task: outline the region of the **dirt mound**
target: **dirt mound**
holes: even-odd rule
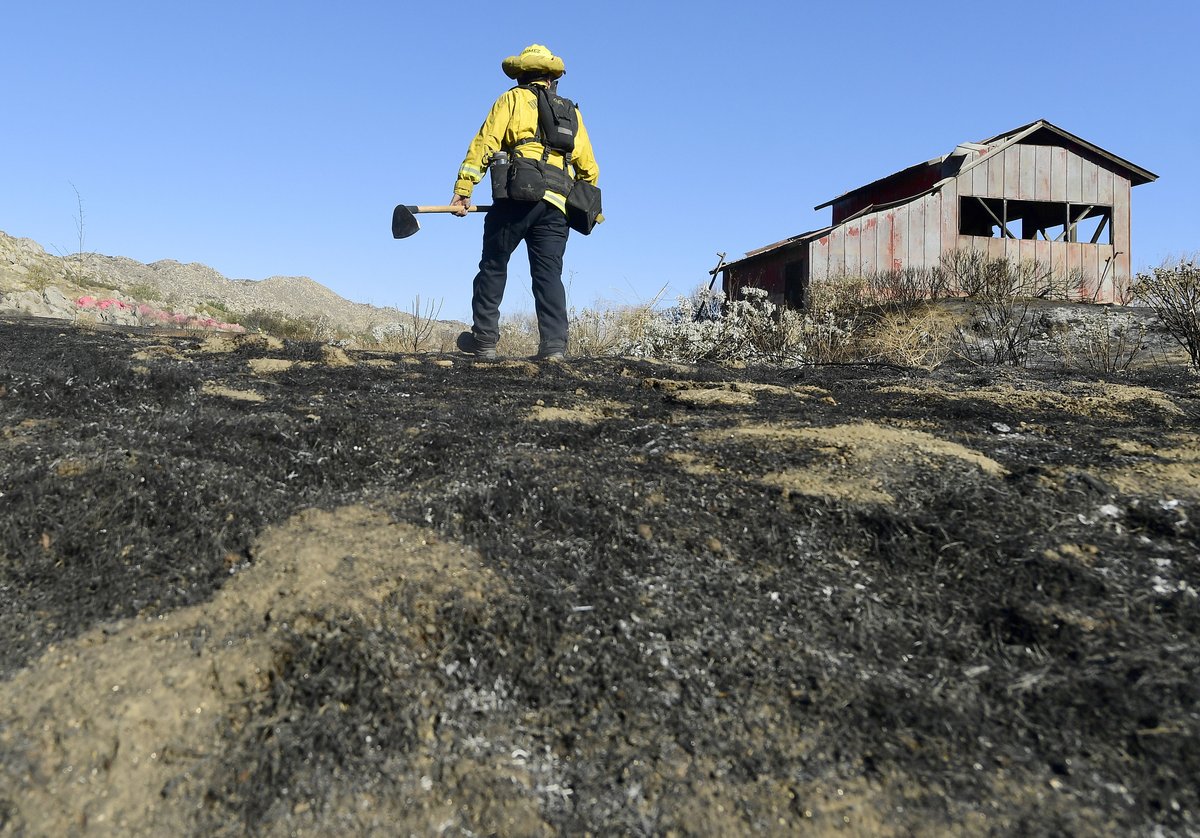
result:
[[[2,834],[637,834],[1186,833],[1200,829],[1200,477],[1196,452],[1200,399],[1194,377],[1160,368],[1108,381],[973,369],[903,374],[869,369],[729,370],[615,362],[473,364],[449,357],[333,352],[323,346],[226,337],[214,342],[4,326],[0,355],[0,825]]]
[[[0,686],[0,700],[8,709],[11,756],[26,767],[10,788],[22,802],[23,826],[34,834],[68,834],[77,826],[124,832],[186,833],[203,802],[204,782],[216,783],[233,807],[260,818],[254,790],[282,768],[271,763],[299,741],[310,747],[347,713],[334,669],[356,689],[347,627],[383,633],[396,645],[376,662],[397,678],[435,677],[444,642],[505,591],[471,551],[440,544],[431,531],[395,524],[379,513],[352,507],[328,512],[311,510],[265,532],[253,547],[254,563],[237,571],[211,601],[163,614],[107,623],[43,654],[36,667],[24,669]],[[364,711],[374,719],[373,730],[412,735],[411,748],[431,737],[435,696],[408,695],[402,684],[378,681]],[[430,798],[423,806],[357,803],[353,808],[366,823],[426,833],[454,813],[455,806]],[[322,687],[302,683],[310,696],[280,695],[279,683],[311,649],[296,646],[303,639],[320,645]],[[401,730],[400,720],[379,712],[398,693],[427,709],[404,720],[413,730]],[[519,827],[522,819],[540,820],[532,803],[515,797],[516,813],[505,826]],[[316,717],[303,724],[287,713],[306,699],[317,701]],[[338,749],[373,751],[370,734],[361,743],[327,742],[322,757]],[[524,777],[530,772],[515,765],[496,782]],[[415,777],[408,795],[428,796]],[[240,744],[231,760],[226,739]],[[258,737],[271,726],[268,747]],[[286,753],[301,763],[310,753]],[[298,679],[308,683],[311,674],[304,668]],[[356,789],[338,790],[354,798]]]

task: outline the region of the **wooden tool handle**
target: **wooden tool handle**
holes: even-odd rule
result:
[[[460,208],[453,206],[444,205],[430,206],[410,206],[406,208],[413,213],[451,213],[455,212]],[[491,205],[474,205],[469,208],[468,212],[487,211],[491,209]]]

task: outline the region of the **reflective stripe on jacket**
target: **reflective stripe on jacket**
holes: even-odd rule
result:
[[[535,93],[515,86],[499,97],[493,105],[478,133],[471,142],[464,160],[460,167],[454,190],[455,195],[471,196],[475,185],[482,180],[486,161],[492,152],[503,149],[515,156],[540,159],[543,152],[543,145],[535,141],[516,146],[518,141],[536,137],[538,130],[538,109]],[[575,179],[597,184],[599,171],[581,114],[574,150],[570,156]],[[544,200],[565,212],[565,196],[547,190]],[[562,153],[551,150],[549,157],[550,164],[561,168],[564,162]]]

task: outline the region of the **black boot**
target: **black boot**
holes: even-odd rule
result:
[[[456,340],[456,344],[459,350],[474,357],[478,360],[496,360],[497,355],[495,345],[486,346],[478,343],[473,333],[469,331],[465,331],[460,334]]]
[[[533,361],[553,362],[560,362],[565,360],[565,353],[563,349],[550,347],[551,348],[540,347],[538,353],[533,357]]]

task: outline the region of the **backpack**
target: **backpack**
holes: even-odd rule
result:
[[[546,146],[563,154],[568,161],[570,153],[574,150],[575,140],[578,130],[578,114],[575,103],[571,100],[561,96],[542,85],[531,85],[521,86],[534,93],[537,100],[539,119],[538,139]]]
[[[579,123],[575,103],[551,91],[542,85],[531,84],[519,86],[535,95],[538,108],[538,124],[536,136],[515,142],[514,147],[537,141],[544,146],[540,160],[514,155],[510,170],[507,174],[506,197],[517,200],[530,201],[540,200],[547,189],[568,196],[574,185],[574,177],[570,174],[571,158]],[[563,155],[562,168],[549,162],[550,151],[556,151]]]

